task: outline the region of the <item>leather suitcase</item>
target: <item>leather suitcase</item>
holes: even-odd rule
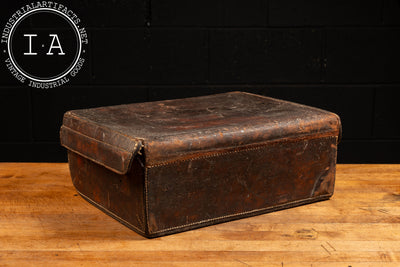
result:
[[[151,238],[310,203],[331,198],[334,188],[337,146],[340,137],[341,125],[339,117],[335,114],[315,108],[244,92],[231,92],[222,94],[190,98],[85,109],[66,112],[60,132],[61,144],[68,149],[69,166],[73,184],[81,196],[98,208],[141,235]]]

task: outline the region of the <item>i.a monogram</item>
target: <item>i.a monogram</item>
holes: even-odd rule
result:
[[[58,55],[65,55],[65,53],[63,51],[59,38],[57,34],[49,34],[49,37],[52,37],[52,39],[48,52],[47,51],[46,55],[53,55],[55,54],[51,51],[54,49],[59,49],[59,51]],[[33,37],[37,37],[37,34],[24,34],[24,37],[28,37],[29,39],[29,51],[24,53],[24,55],[37,55],[37,53],[32,51],[32,41]]]

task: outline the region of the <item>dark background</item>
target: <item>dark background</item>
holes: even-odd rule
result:
[[[47,90],[35,89],[19,83],[7,70],[4,62],[0,62],[0,161],[66,161],[66,151],[59,145],[58,132],[64,112],[71,109],[195,96],[235,90],[247,91],[306,104],[330,110],[340,115],[343,123],[343,140],[339,147],[338,161],[342,163],[400,162],[400,122],[399,118],[400,74],[400,0],[337,1],[329,0],[196,0],[118,0],[74,1],[59,1],[77,13],[89,34],[89,46],[84,69],[65,86]],[[23,5],[31,1],[3,1],[0,11],[0,21],[1,31],[10,16]]]

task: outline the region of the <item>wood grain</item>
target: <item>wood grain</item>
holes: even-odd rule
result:
[[[150,240],[144,238],[133,232],[89,204],[78,196],[71,183],[67,163],[0,163],[0,266],[146,266],[332,266],[400,266],[400,165],[338,165],[335,193],[331,200],[217,225],[196,230]]]

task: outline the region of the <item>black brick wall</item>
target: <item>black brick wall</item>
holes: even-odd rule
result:
[[[0,62],[0,161],[66,161],[66,152],[59,146],[58,133],[64,112],[71,109],[203,95],[234,90],[242,90],[315,106],[335,112],[341,116],[343,124],[343,140],[339,147],[338,161],[344,163],[364,163],[377,162],[400,163],[400,113],[399,109],[400,85],[400,0],[306,0],[216,0],[189,1],[185,0],[117,0],[83,1],[60,1],[78,14],[89,34],[89,45],[84,68],[71,82],[64,86],[46,90],[34,89],[20,84],[6,69],[4,62]],[[1,29],[12,12],[29,2],[6,0],[0,10],[0,23]]]

